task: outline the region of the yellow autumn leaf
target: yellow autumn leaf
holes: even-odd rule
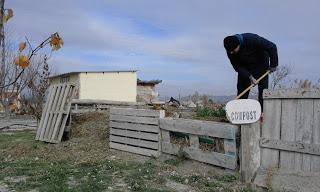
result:
[[[13,17],[13,10],[11,9],[7,9],[8,14],[9,18]]]
[[[20,42],[19,45],[19,51],[22,52],[25,48],[26,46],[26,42]]]
[[[51,35],[50,44],[50,45],[52,48],[52,50],[56,50],[60,49],[63,44],[64,44],[63,40],[59,35],[58,33],[55,33]]]
[[[24,55],[22,55],[18,56],[15,60],[15,64],[19,66],[24,69],[29,66],[29,62],[30,64],[28,57]]]
[[[3,22],[7,22],[12,16],[13,18],[13,10],[11,9],[6,9],[6,12],[3,17]]]

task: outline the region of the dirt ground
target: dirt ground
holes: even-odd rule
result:
[[[19,191],[179,191],[201,191],[205,192],[214,191],[227,191],[238,192],[255,191],[240,183],[238,173],[228,170],[189,160],[181,159],[166,155],[163,155],[156,159],[115,150],[110,150],[108,142],[108,115],[105,113],[92,113],[84,115],[74,116],[71,131],[70,138],[58,144],[50,144],[33,140],[35,137],[35,130],[12,131],[0,132],[0,192]]]

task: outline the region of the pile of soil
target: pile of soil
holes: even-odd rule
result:
[[[71,134],[70,132],[71,139],[73,138],[86,137],[93,137],[97,139],[101,139],[103,140],[108,139],[109,135],[109,113],[105,112],[92,112],[94,113],[77,114],[73,114],[72,117]]]

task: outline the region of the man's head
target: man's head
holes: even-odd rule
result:
[[[237,54],[240,49],[240,42],[238,38],[234,35],[232,36],[228,36],[224,38],[224,46],[227,52],[231,54]]]

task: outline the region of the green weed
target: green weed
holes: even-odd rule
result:
[[[226,116],[226,112],[224,108],[222,107],[216,108],[218,109],[214,109],[207,107],[197,107],[196,112],[197,116],[200,117],[224,117]]]

